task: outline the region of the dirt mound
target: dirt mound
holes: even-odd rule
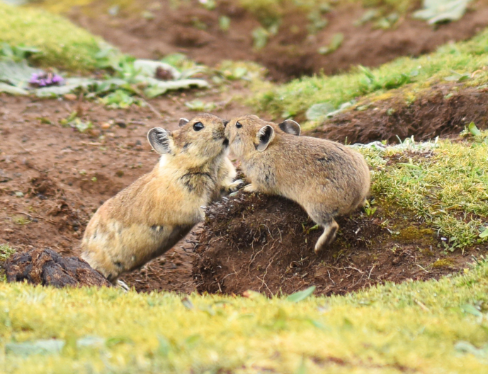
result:
[[[310,132],[309,135],[320,137],[342,142],[346,140],[350,143],[367,143],[377,140],[387,140],[394,143],[401,139],[414,136],[417,141],[432,139],[438,136],[446,137],[455,134],[459,134],[468,123],[473,122],[481,129],[488,129],[488,109],[486,104],[488,100],[488,89],[464,88],[457,90],[455,85],[435,85],[424,95],[408,106],[403,95],[396,95],[394,99],[373,103],[363,103],[370,107],[363,111],[350,111],[340,114],[325,122],[318,128]]]
[[[448,259],[443,259],[441,252],[436,250],[439,240],[433,231],[427,228],[413,218],[405,219],[405,212],[398,212],[391,206],[386,212],[379,207],[373,218],[358,210],[350,216],[337,219],[340,226],[337,238],[330,248],[317,255],[313,251],[314,245],[321,233],[300,206],[283,198],[258,194],[246,195],[241,193],[227,201],[209,208],[204,227],[199,237],[199,244],[193,270],[198,292],[240,294],[249,289],[272,295],[279,293],[288,294],[315,284],[318,294],[342,294],[387,281],[398,282],[409,280],[425,280],[458,271],[469,257],[465,254],[450,254]]]
[[[51,249],[45,249],[35,249],[28,252],[18,253],[14,254],[4,265],[8,282],[21,282],[26,281],[32,284],[39,284],[45,286],[50,285],[59,288],[69,286],[112,286],[100,273],[93,269],[84,261],[76,257],[63,257]]]
[[[425,22],[413,19],[409,14],[401,18],[394,27],[385,30],[374,28],[372,24],[354,25],[367,11],[360,3],[337,5],[320,17],[327,20],[327,26],[312,33],[309,29],[313,23],[306,12],[298,11],[296,6],[285,7],[282,11],[280,27],[276,35],[269,35],[268,42],[264,48],[257,50],[253,47],[253,31],[262,26],[256,16],[238,6],[236,1],[219,1],[216,9],[208,10],[196,1],[175,7],[164,1],[159,9],[150,9],[150,16],[120,13],[116,16],[103,15],[99,17],[93,17],[93,11],[76,8],[69,15],[73,21],[101,36],[126,52],[142,58],[159,58],[169,53],[182,52],[198,62],[213,66],[224,60],[250,60],[260,62],[268,68],[273,79],[282,80],[320,72],[331,74],[346,70],[355,65],[377,66],[400,56],[416,56],[433,51],[440,45],[469,38],[488,25],[488,8],[484,2],[472,3],[471,10],[460,21],[432,27]],[[319,49],[329,45],[334,36],[340,34],[345,37],[337,51],[324,55],[318,53]],[[223,31],[219,23],[222,16],[230,18],[229,28]],[[90,17],[85,16],[86,12],[91,13]]]

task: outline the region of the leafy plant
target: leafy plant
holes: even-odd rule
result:
[[[319,48],[318,53],[323,54],[328,54],[333,52],[339,48],[341,46],[344,39],[344,35],[341,33],[336,33],[338,34],[334,34],[328,46],[323,47]]]
[[[219,19],[219,28],[223,31],[228,31],[228,30],[230,27],[230,23],[231,21],[229,17],[225,16],[220,16]]]
[[[27,59],[32,56],[40,53],[41,52],[38,48],[27,46],[23,44],[12,46],[4,42],[0,44],[0,61],[5,60],[17,62],[20,62]]]
[[[127,91],[119,89],[115,90],[115,91],[100,99],[100,102],[107,106],[111,108],[119,108],[124,109],[129,107],[133,104],[140,105],[144,105],[142,100],[130,95]]]
[[[253,47],[257,50],[259,50],[265,47],[268,41],[269,36],[270,34],[266,29],[262,27],[258,27],[252,31],[252,35],[254,42]]]
[[[216,108],[216,104],[212,102],[205,102],[201,100],[196,99],[185,103],[185,107],[186,105],[190,110],[204,112],[202,111],[208,112],[213,110]]]
[[[465,13],[470,0],[424,0],[423,3],[424,9],[415,12],[412,17],[427,21],[432,24],[449,21],[456,21],[462,18]]]

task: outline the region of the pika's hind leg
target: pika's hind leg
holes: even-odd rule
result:
[[[330,207],[319,204],[310,204],[304,207],[311,219],[324,229],[323,233],[319,238],[315,246],[315,253],[319,253],[321,251],[331,244],[335,238],[339,226],[333,217],[336,215],[334,210],[331,211]]]
[[[328,246],[334,241],[339,226],[336,221],[332,219],[332,221],[328,223],[324,224],[322,223],[321,225],[324,229],[323,233],[319,238],[316,243],[314,250],[316,254],[320,252]]]

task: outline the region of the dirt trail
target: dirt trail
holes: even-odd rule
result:
[[[236,1],[221,1],[215,10],[207,10],[196,1],[173,9],[167,1],[160,3],[160,9],[152,4],[151,17],[145,18],[138,12],[129,15],[122,12],[116,16],[105,14],[95,17],[93,10],[75,8],[68,15],[74,22],[101,36],[126,52],[142,58],[159,58],[169,53],[182,52],[198,62],[213,66],[224,60],[245,60],[256,61],[269,68],[272,79],[285,80],[322,71],[327,74],[335,74],[356,65],[377,66],[400,56],[416,56],[433,51],[440,45],[469,38],[488,26],[488,4],[484,1],[473,2],[461,21],[431,27],[425,22],[413,19],[410,14],[401,17],[394,27],[385,30],[374,28],[372,23],[354,26],[355,21],[359,20],[366,11],[359,3],[336,6],[322,16],[329,24],[312,35],[307,29],[310,25],[307,15],[293,8],[284,10],[278,33],[270,37],[266,46],[260,50],[253,48],[253,30],[261,26],[255,16],[236,5]],[[333,37],[340,33],[344,36],[341,46],[334,52],[324,55],[317,53],[320,48],[329,45]],[[230,26],[226,32],[219,27],[219,20],[222,15],[230,18]]]

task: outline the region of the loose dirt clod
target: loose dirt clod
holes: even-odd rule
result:
[[[84,261],[76,257],[64,257],[49,248],[44,249],[34,249],[28,252],[16,253],[6,262],[5,267],[8,282],[19,282],[26,281],[33,284],[39,284],[45,286],[50,285],[59,288],[69,286],[105,286],[110,287],[111,285],[100,273],[93,269]]]
[[[293,202],[280,197],[257,194],[247,195],[241,193],[227,201],[213,205],[208,210],[204,227],[199,237],[199,245],[193,268],[193,275],[199,292],[240,294],[249,289],[272,295],[279,293],[290,293],[315,285],[317,294],[342,294],[387,281],[400,282],[408,280],[425,280],[458,271],[469,257],[461,254],[450,254],[449,258],[454,260],[445,267],[432,266],[443,254],[436,248],[439,241],[433,230],[428,229],[413,217],[405,219],[406,212],[397,210],[393,207],[383,210],[379,207],[373,217],[359,210],[350,216],[337,219],[340,227],[337,237],[331,247],[316,255],[313,250],[314,244],[322,232],[299,206]],[[389,220],[388,227],[394,228],[395,233],[384,225],[386,214]]]

